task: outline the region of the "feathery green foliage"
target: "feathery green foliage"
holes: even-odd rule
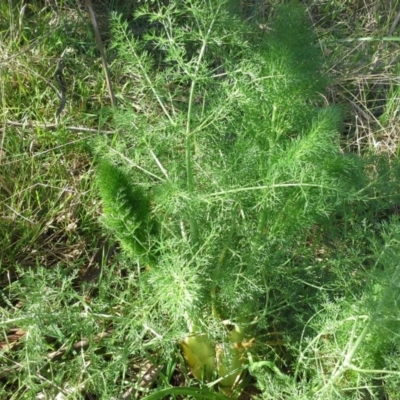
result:
[[[183,348],[188,362],[197,378],[202,375],[202,364],[210,374],[209,360],[219,366],[222,387],[231,391],[246,360],[245,352],[237,349],[245,338],[255,337],[266,323],[255,324],[261,315],[267,315],[269,304],[265,300],[272,282],[284,274],[285,267],[299,247],[303,247],[315,224],[322,223],[340,206],[357,198],[354,169],[360,169],[356,159],[341,154],[338,139],[341,117],[339,109],[324,107],[322,95],[328,82],[324,72],[323,61],[303,9],[295,3],[280,6],[269,35],[255,31],[247,36],[248,27],[225,10],[225,1],[171,5],[152,13],[145,7],[137,11],[137,17],[146,18],[156,27],[139,41],[130,34],[128,26],[116,18],[114,22],[114,45],[124,63],[123,68],[141,76],[137,90],[151,105],[145,113],[117,112],[115,118],[125,133],[120,137],[123,159],[131,159],[130,181],[107,162],[101,164],[98,173],[106,220],[111,221],[117,237],[126,248],[125,241],[138,242],[149,252],[158,244],[158,261],[140,277],[165,324],[177,332],[176,339],[182,339],[182,327],[186,325],[190,336],[185,339]],[[151,236],[131,225],[130,219],[141,222],[150,213],[161,228],[156,236]],[[151,210],[142,205],[143,193],[134,188],[149,187],[154,194]],[[230,55],[225,62],[218,53],[221,46]],[[100,144],[102,157],[109,147]],[[231,329],[241,332],[231,339]],[[112,159],[120,151],[109,150]],[[161,58],[152,55],[160,49]]]
[[[98,168],[98,186],[103,201],[104,211],[106,218],[104,222],[109,229],[115,234],[125,250],[135,256],[143,255],[146,251],[147,235],[154,231],[154,226],[151,226],[150,213],[150,199],[144,188],[132,185],[126,173],[119,167],[104,159]]]

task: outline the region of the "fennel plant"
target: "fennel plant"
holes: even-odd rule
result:
[[[238,384],[247,363],[247,355],[258,342],[257,338],[265,329],[270,308],[270,283],[278,277],[284,281],[288,263],[295,259],[298,246],[304,246],[314,227],[356,196],[355,170],[359,167],[354,159],[343,154],[339,148],[340,110],[325,105],[324,93],[329,82],[325,74],[323,59],[303,8],[296,3],[280,6],[271,24],[264,30],[240,21],[223,0],[212,0],[201,2],[174,2],[155,11],[145,5],[135,13],[137,21],[146,21],[151,28],[144,32],[131,32],[130,27],[116,15],[113,20],[113,46],[119,56],[112,67],[130,77],[130,81],[120,83],[122,99],[125,88],[135,87],[136,98],[125,99],[113,116],[120,133],[111,141],[99,140],[96,147],[100,159],[97,182],[104,206],[104,223],[116,237],[134,265],[138,266],[143,309],[153,330],[160,333],[160,341],[178,341],[194,376],[208,380],[217,379],[221,389],[229,393]]]

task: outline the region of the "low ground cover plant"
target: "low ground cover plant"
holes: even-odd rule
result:
[[[393,63],[399,48],[395,36],[397,2],[361,2],[293,1],[99,1],[92,4],[105,50],[116,101],[111,102],[89,18],[79,1],[9,2],[0,4],[0,91],[2,112],[0,146],[0,398],[21,399],[235,398],[292,399],[398,399],[399,377],[399,176],[397,136],[398,73]],[[66,101],[60,114],[60,77],[66,90]],[[384,39],[366,41],[372,25]],[[60,56],[65,62],[60,75]]]

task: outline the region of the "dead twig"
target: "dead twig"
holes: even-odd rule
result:
[[[48,359],[53,360],[60,357],[66,353],[69,349],[67,346],[62,346],[61,348],[54,352],[49,353],[47,356]],[[83,340],[76,342],[71,346],[75,350],[84,350],[88,348],[90,343],[87,339],[83,339]],[[95,336],[93,340],[96,343],[100,342],[103,338],[110,336],[112,332],[112,330],[102,332]]]
[[[148,362],[144,367],[142,373],[140,381],[136,386],[130,388],[117,399],[120,400],[129,400],[137,396],[139,389],[146,389],[150,388],[155,381],[157,379],[162,368],[161,366],[156,366]]]
[[[7,120],[3,122],[4,126],[8,125],[11,126],[35,128],[46,129],[52,130],[57,129],[61,127],[66,130],[78,132],[100,133],[109,134],[113,134],[116,132],[105,130],[100,130],[93,128],[74,126],[63,126],[59,124],[43,124],[37,123],[33,121],[27,122],[21,122],[15,121]]]
[[[399,11],[396,16],[392,24],[388,33],[388,36],[392,36],[400,20],[400,11]]]
[[[95,34],[96,45],[100,53],[101,59],[105,74],[107,86],[110,95],[112,106],[116,107],[117,103],[112,86],[110,74],[106,58],[105,50],[103,45],[99,31],[98,26],[95,15],[93,9],[91,0],[85,0],[86,6],[88,10]]]

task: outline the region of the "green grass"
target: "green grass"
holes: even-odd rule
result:
[[[245,85],[237,88],[249,98],[248,104],[232,95],[221,104],[220,86],[229,94],[232,87],[202,79],[190,93],[190,82],[169,61],[167,50],[152,47],[145,14],[135,21],[129,14],[144,2],[106,2],[97,9],[119,108],[113,111],[88,16],[72,2],[59,0],[49,5],[34,0],[25,6],[15,0],[0,4],[0,248],[0,397],[12,399],[54,398],[63,396],[70,399],[96,398],[222,398],[215,374],[208,383],[194,379],[177,343],[187,334],[187,328],[177,316],[188,308],[187,292],[199,289],[192,271],[202,275],[210,260],[223,256],[243,267],[239,260],[258,249],[257,236],[247,250],[244,242],[251,228],[262,231],[266,225],[275,236],[274,254],[268,254],[268,262],[276,268],[266,277],[256,314],[257,329],[240,341],[248,354],[245,366],[250,372],[233,395],[257,385],[252,396],[267,399],[398,399],[399,375],[398,259],[400,250],[398,141],[399,51],[400,24],[393,27],[400,1],[304,1],[324,58],[330,86],[312,101],[320,108],[335,104],[344,112],[344,122],[337,139],[352,168],[354,196],[335,205],[310,203],[330,213],[327,221],[323,212],[304,229],[289,236],[280,227],[289,220],[281,216],[269,227],[262,218],[245,229],[235,220],[236,210],[229,202],[232,198],[245,208],[259,197],[259,185],[251,181],[263,165],[252,164],[254,153],[235,148],[242,132],[256,131],[254,116],[259,110],[249,106],[258,100]],[[152,243],[155,256],[128,257],[103,226],[104,210],[95,184],[98,156],[106,154],[141,185],[141,191],[156,196],[150,203],[153,215],[138,224],[160,223],[163,237],[155,239],[158,224],[147,236],[138,236],[141,242]],[[231,2],[232,7],[250,23],[260,24],[259,34],[270,34],[279,1],[253,1]],[[230,277],[216,294],[218,309],[230,317],[228,304],[236,313],[245,303],[248,287],[258,282],[244,275],[246,282]],[[138,42],[143,67],[133,62],[127,39],[112,48],[108,11],[121,10]],[[233,72],[239,63],[234,54],[251,54],[251,46],[243,46],[243,40],[252,40],[253,27],[241,34],[239,23],[232,39],[212,48]],[[303,193],[315,194],[312,188],[289,192],[300,201],[290,203],[277,185],[268,203],[294,204],[289,222],[294,228],[305,216],[297,211]],[[54,117],[59,103],[57,83],[53,76],[64,52],[67,104],[58,125]],[[213,168],[221,159],[210,150],[221,144],[232,151],[224,164],[236,167],[235,174],[216,175]],[[285,172],[289,156],[276,152],[282,166],[272,171],[263,186],[274,187]],[[212,340],[226,336],[225,328],[209,317]],[[209,136],[179,139],[206,123]],[[185,31],[182,37],[189,52],[198,42]],[[185,286],[175,287],[172,279],[177,265]],[[196,193],[196,184],[201,188],[197,201],[188,209],[188,193]],[[283,122],[289,123],[292,96],[279,105],[288,110]],[[217,69],[221,59],[206,59],[217,74],[227,72]],[[190,265],[192,244],[200,259]],[[244,216],[255,219],[260,209],[255,207]],[[217,215],[222,215],[225,222],[206,225]],[[129,136],[136,129],[146,129],[146,135]],[[329,147],[315,149],[321,160]],[[173,225],[176,215],[190,222]],[[230,128],[240,126],[243,131],[230,136]],[[394,40],[357,40],[361,38],[378,39],[390,35]],[[163,63],[155,75],[153,67],[163,57]],[[210,132],[219,134],[222,142],[215,142]],[[300,113],[293,118],[301,125],[304,121]],[[247,259],[259,262],[265,253]],[[170,81],[161,80],[167,67]],[[157,10],[156,2],[150,2],[150,12]],[[188,242],[176,240],[185,232]],[[163,270],[156,267],[161,253]],[[169,186],[158,184],[169,179],[174,182]],[[154,20],[151,25],[156,32],[160,25]],[[177,9],[178,22],[186,19]],[[186,174],[180,166],[190,163]],[[309,183],[299,171],[299,179]],[[183,160],[179,166],[170,160]]]

